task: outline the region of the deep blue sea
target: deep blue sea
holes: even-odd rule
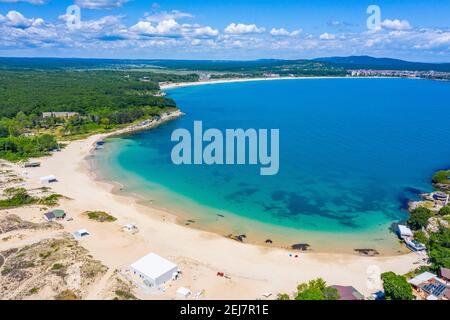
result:
[[[401,79],[309,79],[245,82],[195,86],[167,90],[168,96],[174,99],[186,116],[155,129],[124,137],[111,139],[103,151],[96,155],[98,165],[104,176],[122,183],[125,191],[136,193],[155,204],[170,208],[177,207],[198,223],[220,229],[222,215],[246,218],[235,223],[228,221],[230,232],[250,233],[259,226],[276,239],[286,233],[294,234],[292,238],[325,244],[336,235],[352,235],[353,239],[365,238],[367,245],[374,241],[388,242],[394,251],[394,236],[387,231],[390,225],[408,217],[404,207],[409,199],[414,199],[419,192],[431,190],[430,178],[435,170],[450,167],[450,82]],[[202,120],[204,128],[244,128],[280,128],[280,172],[274,176],[259,176],[259,166],[174,166],[169,155],[175,143],[170,141],[171,132],[177,128],[193,129],[194,120]]]

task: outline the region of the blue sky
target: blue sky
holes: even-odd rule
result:
[[[319,0],[314,1],[284,0],[275,1],[261,0],[220,1],[194,0],[187,1],[173,0],[156,2],[137,0],[0,0],[0,56],[43,56],[66,57],[206,59],[307,58],[340,55],[369,55],[381,57],[393,57],[416,61],[450,62],[450,1],[424,0],[402,1],[398,0],[380,1],[343,0],[339,1]],[[368,6],[375,4],[380,8],[380,19],[375,28],[369,29],[366,22],[370,15],[366,13]],[[75,4],[80,8],[81,16],[79,21],[72,11],[66,14],[67,7]],[[77,21],[75,25],[69,26],[67,21]]]

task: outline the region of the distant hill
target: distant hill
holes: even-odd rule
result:
[[[180,60],[158,59],[93,59],[71,58],[20,58],[0,57],[0,69],[14,69],[18,70],[29,69],[35,70],[82,69],[107,69],[118,70],[138,68],[154,68],[196,71],[207,71],[227,73],[242,73],[251,74],[276,73],[282,75],[292,74],[297,75],[345,75],[345,70],[364,69],[379,69],[428,71],[432,70],[446,72],[450,72],[450,63],[431,63],[411,62],[397,59],[385,58],[378,58],[367,56],[350,56],[348,57],[327,57],[308,60],[304,59],[293,60],[271,59],[249,60]]]
[[[314,61],[332,63],[347,69],[384,69],[397,70],[432,71],[450,72],[450,63],[433,63],[411,62],[397,59],[387,58],[378,58],[367,56],[349,56],[347,57],[328,57],[313,59]]]

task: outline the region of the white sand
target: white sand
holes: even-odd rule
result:
[[[50,185],[54,191],[70,198],[62,201],[61,206],[75,220],[63,223],[66,230],[72,232],[81,228],[87,228],[94,236],[81,240],[81,245],[85,246],[95,258],[100,260],[111,269],[117,269],[125,267],[147,253],[154,252],[178,263],[183,271],[182,279],[171,284],[166,293],[148,298],[175,298],[175,290],[181,286],[189,287],[193,292],[205,289],[205,299],[251,299],[262,298],[262,294],[269,291],[275,294],[281,292],[290,293],[294,291],[298,283],[319,277],[324,278],[329,285],[352,285],[366,295],[378,289],[366,286],[369,277],[368,270],[373,266],[382,272],[389,270],[403,274],[417,267],[422,256],[413,253],[390,257],[364,257],[348,254],[303,253],[239,243],[212,233],[185,227],[175,223],[175,218],[166,212],[157,209],[139,205],[134,198],[113,194],[111,185],[94,179],[90,173],[86,158],[92,149],[94,142],[105,136],[95,135],[85,140],[72,142],[62,151],[40,160],[42,164],[40,168],[27,169],[26,181],[27,188],[40,187],[39,177],[52,174],[58,178],[58,182]],[[100,223],[88,220],[82,213],[88,210],[98,210],[107,211],[119,219],[113,223]],[[133,222],[141,228],[139,234],[131,235],[121,231],[121,226]],[[231,280],[215,276],[219,270],[230,275]],[[40,215],[38,209],[26,209],[33,215]],[[93,293],[90,298],[101,298],[100,293]],[[299,254],[299,258],[288,257],[289,253]],[[25,169],[15,166],[18,173],[22,173]]]
[[[311,79],[336,79],[353,78],[357,77],[282,77],[264,78],[242,78],[220,79],[216,79],[208,80],[193,82],[167,83],[161,83],[160,86],[161,90],[169,89],[173,88],[193,86],[213,84],[229,83],[240,82],[265,81],[278,80],[288,80]]]

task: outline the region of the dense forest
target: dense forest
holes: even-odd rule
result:
[[[292,60],[266,59],[249,61],[211,60],[139,60],[89,59],[67,59],[45,58],[0,58],[0,69],[31,70],[91,70],[95,69],[112,70],[135,70],[148,69],[161,70],[167,78],[170,71],[201,72],[244,74],[252,76],[260,76],[266,73],[276,73],[281,75],[312,76],[334,76],[339,76],[347,74],[344,67],[332,63],[308,60]]]
[[[194,81],[199,78],[195,75],[181,75],[157,73],[139,72],[105,71],[81,71],[61,70],[41,71],[31,70],[9,71],[0,71],[0,117],[14,117],[20,110],[26,114],[37,114],[47,111],[72,111],[84,114],[95,113],[101,109],[116,110],[146,106],[155,106],[160,107],[175,106],[175,102],[170,99],[154,96],[159,90],[158,82],[169,81]]]

